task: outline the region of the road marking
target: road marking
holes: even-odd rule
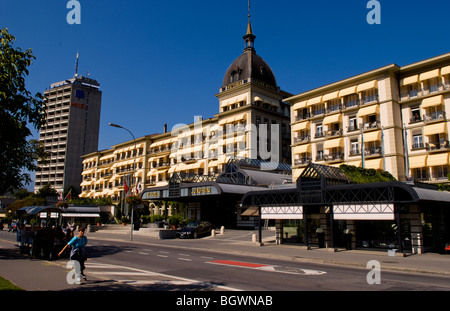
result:
[[[218,290],[235,291],[242,291],[241,289],[225,286],[223,286],[216,284],[177,276],[159,273],[141,269],[124,266],[105,264],[95,262],[91,262],[85,266],[92,269],[97,268],[115,270],[117,271],[89,271],[90,274],[101,276],[101,275],[110,276],[140,276],[147,277],[151,276],[157,279],[151,280],[148,279],[144,280],[122,279],[114,281],[126,284],[135,285],[155,284],[178,285],[190,285],[207,286],[217,288]]]
[[[247,268],[264,271],[270,272],[274,272],[290,274],[303,275],[322,275],[327,273],[325,271],[308,269],[297,268],[289,267],[285,267],[253,263],[236,261],[228,260],[217,260],[213,261],[210,261],[206,263],[221,265],[232,266],[242,268]]]
[[[193,260],[186,258],[178,258],[178,260],[191,261]]]
[[[201,256],[201,258],[206,259],[215,259],[213,257],[203,256]]]
[[[228,260],[218,260],[214,261],[211,261],[210,263],[223,265],[227,265],[243,267],[252,268],[258,268],[267,267],[270,265],[257,264],[253,263],[243,262]]]
[[[177,255],[184,256],[191,256],[188,254],[184,254],[181,253]]]
[[[167,258],[169,256],[163,255],[156,255],[159,257]]]
[[[139,252],[139,254],[144,255],[149,255],[149,253],[141,252]]]

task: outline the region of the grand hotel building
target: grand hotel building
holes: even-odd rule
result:
[[[446,54],[402,67],[393,64],[287,98],[285,101],[291,104],[291,117],[293,180],[297,179],[309,162],[337,166],[343,164],[388,171],[399,180],[412,179],[434,183],[447,182],[450,149],[448,131],[448,117],[445,113],[450,110],[450,54]]]
[[[82,157],[83,165],[83,176],[81,197],[89,198],[110,197],[117,203],[123,195],[125,182],[129,187],[130,179],[127,183],[127,176],[134,174],[139,190],[166,185],[174,173],[188,173],[207,176],[215,176],[222,172],[227,161],[233,158],[259,159],[291,164],[290,139],[290,107],[282,99],[293,95],[280,90],[270,66],[256,53],[254,46],[255,37],[249,21],[244,40],[244,51],[227,69],[217,97],[219,101],[219,113],[208,119],[196,118],[195,122],[168,131],[165,124],[163,134],[150,135],[115,145],[110,149],[90,153]]]

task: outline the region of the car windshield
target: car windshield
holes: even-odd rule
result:
[[[187,226],[185,227],[190,228],[195,228],[199,226],[199,223],[195,222],[196,223],[191,223],[187,224]]]

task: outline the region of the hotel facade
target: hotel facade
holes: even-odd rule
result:
[[[253,159],[286,164],[290,167],[291,160],[290,139],[290,106],[282,100],[293,95],[281,90],[270,67],[256,52],[254,46],[255,37],[249,21],[244,40],[244,51],[229,67],[225,73],[222,85],[217,93],[219,113],[210,118],[206,119],[193,115],[195,122],[167,130],[167,125],[161,126],[163,133],[150,135],[118,144],[107,150],[92,152],[83,156],[82,188],[81,197],[88,198],[111,197],[116,204],[125,194],[124,185],[142,192],[145,188],[149,192],[152,188],[167,187],[174,174],[203,176],[207,179],[214,180],[224,171],[226,165],[230,160],[245,159]],[[161,213],[161,207],[150,202],[155,214]],[[155,201],[161,201],[162,197],[154,197]],[[169,200],[167,195],[164,200]]]
[[[309,162],[323,164],[337,167],[342,164],[387,171],[399,180],[413,179],[432,183],[447,182],[450,147],[448,141],[448,119],[445,112],[450,110],[450,53],[402,67],[393,64],[284,99],[291,104],[292,157],[293,180],[297,179]]]

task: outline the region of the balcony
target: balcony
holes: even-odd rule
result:
[[[294,137],[294,143],[296,144],[310,142],[310,135],[306,135],[304,136]]]
[[[444,139],[440,139],[440,140],[427,143],[425,145],[427,151],[446,150],[450,149],[449,141]]]
[[[328,113],[331,113],[336,111],[340,111],[342,108],[342,104],[335,104],[337,105],[332,105],[326,109],[327,114]]]
[[[300,121],[310,118],[311,114],[309,113],[303,113],[305,114],[301,114],[297,115],[296,120],[296,121]]]
[[[381,146],[373,146],[371,147],[365,147],[364,150],[364,155],[367,156],[380,156],[382,154],[382,150]]]
[[[325,137],[325,133],[322,131],[318,131],[320,132],[316,132],[314,138],[320,138]]]
[[[344,102],[344,109],[346,109],[354,107],[358,107],[360,103],[359,99],[354,99],[356,100],[352,100]]]
[[[379,97],[378,94],[376,94],[372,95],[366,96],[361,99],[362,102],[361,103],[362,105],[375,102],[378,102]]]
[[[436,120],[445,119],[446,116],[445,111],[436,111],[425,115],[424,118],[424,122],[428,122]]]
[[[344,158],[344,154],[339,152],[337,153],[333,153],[326,155],[325,154],[324,160],[327,162],[338,161],[342,161]]]
[[[312,161],[311,157],[307,156],[308,157],[305,157],[297,159],[294,160],[294,165],[296,166],[305,165]]]
[[[338,129],[340,130],[330,130],[326,132],[326,137],[331,137],[342,136],[342,129]]]
[[[376,129],[380,128],[380,121],[375,121],[371,122],[363,123],[363,126],[365,130],[370,129]]]

